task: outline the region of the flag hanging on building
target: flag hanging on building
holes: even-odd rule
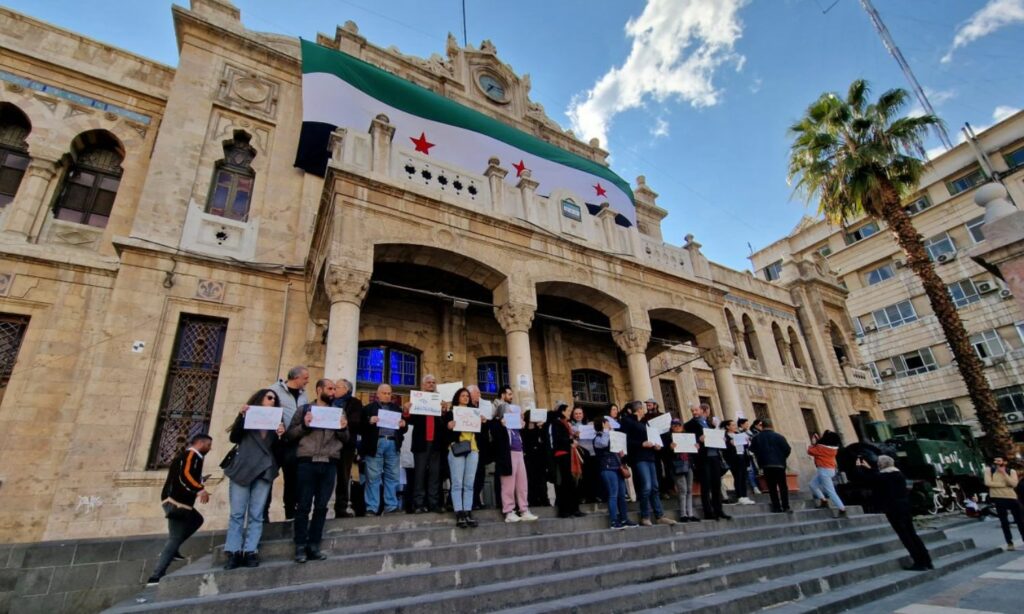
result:
[[[514,185],[524,170],[529,169],[533,180],[538,182],[537,194],[547,196],[556,189],[570,190],[584,199],[591,213],[598,211],[598,204],[606,201],[617,214],[617,223],[628,226],[636,223],[633,195],[628,183],[605,166],[563,149],[345,53],[302,40],[303,120],[295,166],[319,176],[324,176],[329,155],[328,142],[330,133],[339,127],[365,131],[378,114],[386,114],[395,128],[394,143],[471,172],[482,173],[491,157],[497,157],[515,170],[505,179]]]

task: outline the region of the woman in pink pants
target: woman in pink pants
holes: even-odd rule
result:
[[[500,476],[501,486],[502,509],[506,522],[535,521],[538,517],[528,511],[528,486],[523,441],[520,435],[521,422],[524,418],[524,412],[518,407],[511,404],[513,393],[508,385],[499,388],[499,398],[494,401],[495,419],[490,422],[492,449],[495,456],[495,473]],[[517,419],[519,428],[515,428]],[[519,514],[515,513],[518,506]]]

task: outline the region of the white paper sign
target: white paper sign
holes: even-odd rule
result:
[[[664,413],[648,421],[648,426],[649,426],[658,430],[659,434],[670,432],[672,416],[668,413]]]
[[[440,416],[442,412],[441,407],[442,396],[438,392],[415,391],[411,391],[410,396],[411,406],[410,413],[414,415]]]
[[[613,431],[609,433],[610,439],[610,452],[614,453],[625,452],[627,451],[627,437],[625,433]]]
[[[525,374],[519,374],[517,378],[518,384],[518,388],[525,391],[530,389],[530,377]]]
[[[522,429],[523,427],[521,409],[517,406],[507,406],[503,416],[506,428],[513,429]]]
[[[718,429],[703,429],[704,441],[703,443],[706,447],[711,448],[724,449],[726,448],[725,437],[725,431]]]
[[[399,424],[402,418],[401,412],[380,409],[377,415],[378,419],[376,427],[388,429],[397,430],[401,428]]]
[[[658,447],[664,446],[661,437],[661,433],[655,428],[647,425],[647,439],[653,444]]]
[[[674,450],[675,453],[694,453],[698,452],[696,445],[696,438],[694,434],[690,433],[672,433],[672,441],[676,446]]]
[[[248,406],[244,420],[244,428],[247,430],[276,430],[281,422],[283,409],[279,407],[253,406]]]
[[[309,426],[315,428],[337,430],[340,428],[340,421],[342,414],[342,409],[337,407],[312,405],[310,408],[313,417]]]
[[[475,408],[467,407],[454,407],[453,414],[455,425],[453,430],[461,432],[481,432],[481,419]]]
[[[581,441],[586,440],[592,440],[596,438],[596,434],[594,426],[590,424],[579,425],[579,438]]]
[[[445,383],[437,385],[437,391],[443,401],[450,402],[458,390],[464,387],[462,381],[457,382]]]
[[[489,420],[494,418],[494,410],[493,403],[489,400],[481,398],[478,404],[478,414],[484,419]]]
[[[615,419],[609,416],[604,416],[604,420],[608,422],[608,423],[612,429],[620,429],[620,423]]]
[[[546,423],[547,419],[548,409],[539,408],[535,408],[530,410],[530,422],[539,423]]]
[[[735,448],[736,446],[737,453],[742,454],[745,449],[749,444],[749,435],[745,433],[734,433],[732,437]]]

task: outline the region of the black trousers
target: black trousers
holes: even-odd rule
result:
[[[784,511],[789,509],[789,497],[785,471],[785,467],[764,467],[763,471],[770,497],[773,510],[778,511]]]
[[[334,505],[335,517],[341,517],[347,510],[350,499],[350,495],[351,471],[355,456],[355,448],[347,445],[342,450],[341,455],[337,464],[337,475],[335,493],[335,501]]]
[[[292,519],[296,512],[298,496],[297,478],[296,473],[297,467],[297,463],[293,458],[289,458],[281,465],[283,481],[283,505],[286,519]]]
[[[989,497],[996,509],[1007,545],[1012,543],[1012,533],[1008,516],[1012,515],[1014,521],[1017,526],[1023,541],[1024,539],[1024,521],[1020,502],[1015,499]]]
[[[887,519],[913,560],[914,564],[918,566],[931,566],[932,562],[929,552],[916,532],[909,509],[886,511]]]
[[[708,457],[697,464],[697,478],[700,483],[701,500],[704,517],[709,519],[723,514],[721,490],[721,463],[719,457]]]
[[[168,539],[162,551],[158,561],[151,575],[157,578],[163,577],[171,563],[175,554],[184,542],[188,539],[202,526],[204,519],[200,513],[193,509],[183,509],[164,502],[163,507],[168,523]]]
[[[431,510],[440,510],[441,472],[441,451],[440,446],[436,444],[427,444],[427,451],[414,453],[414,462],[412,496],[413,509],[424,508]]]
[[[538,452],[533,454],[526,454],[524,460],[527,471],[528,493],[528,499],[529,507],[548,507],[551,505],[548,495],[548,472],[547,461],[544,454]]]
[[[748,459],[744,456],[739,456],[734,463],[730,463],[730,471],[733,477],[735,496],[738,498],[743,498],[747,496],[748,466]]]
[[[318,547],[321,540],[328,508],[328,504],[335,487],[337,468],[336,462],[299,462],[296,466],[296,474],[298,490],[298,500],[294,524],[294,543],[298,546]],[[312,519],[309,518],[312,509]]]
[[[487,465],[481,457],[476,469],[476,473],[474,481],[473,495],[474,508],[486,508],[482,499],[482,492],[485,482],[487,467]]]
[[[567,517],[579,512],[579,484],[571,475],[571,458],[569,454],[556,457],[555,461],[557,467],[558,479],[555,485],[557,510],[560,517]]]

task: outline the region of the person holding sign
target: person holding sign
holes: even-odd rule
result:
[[[224,470],[225,475],[229,480],[229,498],[230,512],[224,550],[228,560],[225,569],[234,569],[240,566],[255,567],[259,564],[258,549],[262,533],[265,506],[279,469],[274,448],[285,431],[279,399],[275,391],[268,388],[257,391],[241,409],[229,431],[229,440],[236,446],[232,460]],[[262,413],[259,421],[251,419]]]
[[[579,445],[578,449],[583,459],[583,476],[580,482],[580,498],[582,502],[594,503],[598,500],[600,473],[594,453],[593,441],[596,435],[595,426],[586,418],[584,409],[581,403],[577,401],[573,405],[571,423]]]
[[[528,495],[529,506],[533,508],[544,507],[550,507],[551,503],[548,494],[548,467],[551,454],[549,435],[546,421],[535,420],[536,414],[535,409],[525,412],[523,419],[526,428],[521,431],[524,444],[524,454],[527,471]]]
[[[647,427],[643,420],[647,412],[646,404],[640,401],[632,401],[626,405],[624,413],[620,415],[620,430],[626,434],[628,455],[636,472],[637,488],[640,501],[640,526],[650,526],[654,523],[672,525],[677,523],[664,515],[659,493],[656,464],[657,460],[657,451],[661,449],[660,434],[653,430],[653,439],[649,436]]]
[[[363,429],[361,434],[360,451],[366,465],[366,474],[365,499],[368,513],[379,514],[392,513],[398,511],[397,491],[400,480],[400,451],[404,435],[407,429],[399,407],[392,403],[392,390],[389,384],[380,384],[377,388],[375,401],[365,406],[363,413]],[[392,423],[381,418],[389,415],[393,418],[398,417]],[[381,503],[381,493],[383,487],[383,507]]]
[[[556,471],[555,478],[556,503],[559,518],[581,517],[586,515],[579,508],[579,499],[580,481],[583,476],[583,460],[579,450],[578,437],[570,421],[572,411],[569,405],[561,403],[549,417],[553,457]]]
[[[747,497],[747,470],[749,462],[749,453],[746,445],[747,436],[738,432],[737,424],[732,420],[726,420],[721,423],[721,429],[725,431],[725,442],[724,457],[734,480],[734,491],[737,498],[737,503],[744,505],[752,505],[756,503]]]
[[[522,423],[522,411],[520,407],[511,404],[513,392],[510,386],[504,385],[499,390],[499,398],[493,402],[494,418],[489,421],[491,434],[492,449],[495,460],[495,472],[500,478],[502,511],[508,524],[523,521],[535,521],[539,517],[529,512],[527,472],[524,455],[524,443],[521,435]],[[520,514],[515,514],[517,506]]]
[[[671,432],[672,442],[670,446],[673,453],[672,458],[672,466],[679,507],[679,522],[700,522],[699,518],[695,516],[693,505],[693,494],[692,490],[694,474],[693,469],[694,453],[683,449],[681,443],[688,434],[684,433],[682,421],[674,418],[671,422]],[[693,436],[689,435],[690,439],[696,444]]]
[[[448,453],[448,459],[451,481],[451,497],[459,528],[477,527],[479,523],[472,517],[473,501],[473,490],[479,458],[478,433],[468,429],[476,428],[480,432],[483,421],[473,411],[469,405],[471,401],[470,392],[465,388],[460,388],[455,394],[451,402],[452,411],[446,414],[450,443]],[[476,417],[476,424],[470,424],[471,420],[466,419],[467,412]],[[456,413],[460,415],[456,421]]]
[[[298,482],[298,498],[293,530],[296,563],[304,563],[308,560],[324,560],[328,556],[319,549],[329,501],[334,491],[338,463],[343,445],[349,441],[348,423],[341,409],[333,406],[335,383],[327,378],[316,381],[316,398],[314,403],[302,406],[297,410],[287,431],[287,438],[296,446],[296,475]]]
[[[708,409],[703,405],[692,405],[691,410],[692,418],[684,424],[685,432],[693,434],[699,446],[696,458],[695,472],[696,478],[701,483],[701,501],[705,520],[732,519],[729,515],[725,513],[722,506],[721,483],[721,477],[723,470],[722,450],[705,445],[705,431],[713,429],[708,420]]]
[[[605,489],[607,497],[609,512],[610,528],[617,530],[638,526],[629,520],[626,499],[626,492],[625,475],[629,475],[629,470],[622,461],[626,451],[611,452],[611,438],[612,428],[609,420],[606,418],[602,421],[594,423],[595,433],[594,445],[596,460]]]
[[[426,408],[419,410],[411,402],[406,404],[405,411],[408,423],[413,426],[411,448],[414,460],[414,467],[412,473],[413,513],[441,512],[441,463],[445,442],[444,428],[445,420],[441,413],[446,402],[436,402],[437,415],[426,413]],[[423,395],[438,395],[435,375],[428,374],[422,378]],[[435,404],[431,401],[429,405],[432,412]]]

